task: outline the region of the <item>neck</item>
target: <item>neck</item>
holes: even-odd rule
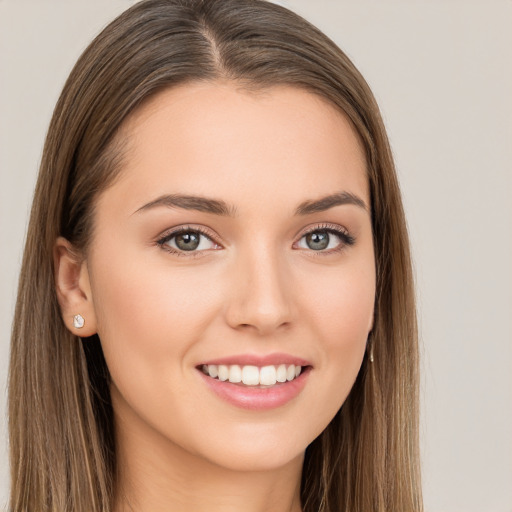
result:
[[[240,512],[301,512],[300,495],[300,486],[303,458],[303,454],[281,467],[257,471],[241,471],[221,466],[190,452],[154,431],[142,433],[134,424],[132,417],[129,424],[117,416],[116,421],[116,442],[118,466],[117,491],[114,512],[190,512]]]

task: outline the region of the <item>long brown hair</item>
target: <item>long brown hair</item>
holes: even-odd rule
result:
[[[418,348],[413,283],[406,224],[391,153],[379,110],[368,86],[349,59],[332,41],[301,17],[279,6],[259,0],[144,0],[129,9],[104,29],[85,51],[71,72],[55,109],[46,140],[30,218],[13,327],[9,382],[9,417],[12,490],[10,500],[10,511],[110,512],[114,507],[116,455],[108,372],[97,335],[83,340],[71,334],[63,324],[55,292],[52,253],[57,236],[65,236],[77,250],[85,253],[92,229],[95,197],[112,182],[122,167],[123,146],[117,135],[123,122],[137,106],[164,88],[193,81],[231,80],[247,88],[264,88],[280,84],[303,88],[332,102],[351,120],[359,135],[366,157],[370,190],[377,277],[374,327],[368,343],[369,348],[350,396],[325,430],[306,450],[301,491],[304,512],[390,512],[418,512],[422,510],[418,446]]]

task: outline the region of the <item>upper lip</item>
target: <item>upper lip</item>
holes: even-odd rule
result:
[[[283,364],[299,366],[311,366],[310,362],[302,358],[292,355],[284,353],[272,353],[264,355],[256,354],[241,354],[235,355],[203,361],[199,366],[204,365],[234,365],[247,366],[249,365],[261,367],[272,365],[277,366]]]

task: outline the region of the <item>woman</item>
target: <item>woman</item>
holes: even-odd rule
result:
[[[369,88],[346,56],[323,34],[295,14],[271,3],[249,0],[145,0],[126,11],[97,37],[77,62],[58,101],[48,133],[29,226],[13,331],[9,392],[12,483],[10,510],[130,511],[165,510],[418,511],[422,509],[418,461],[417,384],[417,340],[411,269],[405,221],[391,154],[379,112]]]

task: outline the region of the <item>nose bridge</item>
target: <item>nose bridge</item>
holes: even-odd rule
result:
[[[228,309],[228,323],[235,328],[247,328],[251,327],[261,334],[267,334],[290,323],[292,318],[292,296],[286,261],[269,242],[252,245],[239,252],[232,277],[232,297]]]

